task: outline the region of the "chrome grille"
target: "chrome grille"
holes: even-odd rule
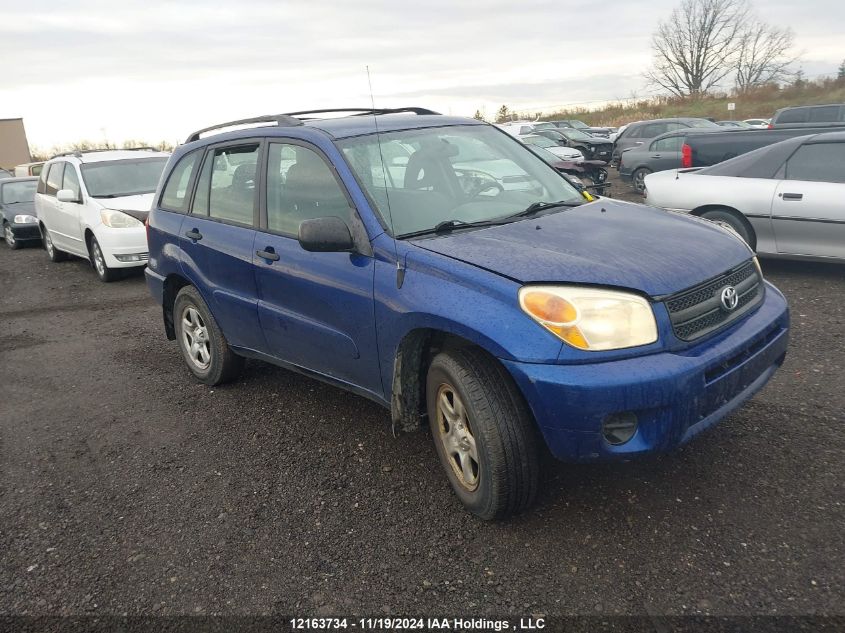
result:
[[[744,264],[713,279],[669,297],[666,303],[675,334],[679,338],[686,341],[694,340],[714,331],[736,320],[753,309],[763,299],[764,287],[754,262],[750,260]],[[721,304],[720,293],[727,285],[736,288],[738,301],[736,308],[730,311],[724,309]]]

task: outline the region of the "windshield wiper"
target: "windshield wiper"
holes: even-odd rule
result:
[[[100,199],[109,199],[122,197],[126,197],[138,195],[143,195],[151,193],[154,193],[154,191],[140,191],[138,192],[120,193],[116,193],[97,195],[92,194],[92,197]]]
[[[538,201],[533,203],[520,212],[514,214],[503,219],[522,217],[527,217],[548,209],[563,207],[572,207],[579,206],[584,203],[580,201],[572,202],[565,201],[549,202]]]

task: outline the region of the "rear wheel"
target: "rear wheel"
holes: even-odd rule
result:
[[[102,250],[96,238],[92,236],[90,242],[89,248],[92,264],[96,272],[99,279],[104,282],[111,282],[118,278],[118,271],[107,266]]]
[[[700,217],[710,220],[720,225],[733,231],[741,237],[752,249],[756,249],[756,238],[752,229],[743,218],[740,217],[735,213],[726,209],[714,209],[702,213]]]
[[[42,238],[45,249],[49,257],[52,262],[60,262],[67,259],[67,254],[54,246],[49,230],[46,227],[42,226]]]
[[[645,191],[645,177],[652,172],[650,169],[643,167],[635,170],[632,175],[632,184],[635,190],[641,193]]]
[[[176,336],[186,364],[199,381],[212,386],[233,380],[241,373],[245,360],[233,352],[229,346],[223,334],[199,292],[192,286],[185,286],[178,293],[174,303],[173,316]]]
[[[17,240],[11,227],[8,223],[4,223],[3,228],[4,239],[9,248],[14,249],[19,249],[21,245]]]
[[[540,480],[540,460],[535,427],[530,413],[520,393],[505,370],[494,358],[477,349],[458,349],[438,354],[431,363],[427,378],[427,411],[436,450],[454,491],[469,511],[485,520],[501,518],[523,511],[532,505],[536,497]]]

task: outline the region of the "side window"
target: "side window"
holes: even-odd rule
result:
[[[46,193],[46,182],[48,171],[48,165],[44,165],[44,169],[41,170],[37,187],[37,193],[44,194]]]
[[[216,148],[207,158],[211,172],[210,177],[210,189],[208,193],[208,213],[209,217],[253,226],[256,195],[257,169],[259,154],[259,143],[234,147]]]
[[[663,124],[665,127],[665,131],[669,132],[670,131],[674,131],[688,127],[683,124],[678,122],[671,122]]]
[[[845,143],[814,143],[801,146],[786,162],[785,179],[790,180],[811,181],[837,183],[845,183]]]
[[[661,139],[652,143],[650,147],[650,151],[680,152],[683,142],[683,136],[674,136],[667,138]]]
[[[790,123],[802,123],[807,121],[807,108],[794,108],[782,112],[775,122],[779,124]]]
[[[202,150],[196,150],[181,158],[169,175],[160,203],[161,207],[167,210],[178,212],[185,212],[189,195],[188,187]]]
[[[303,220],[329,216],[339,217],[348,221],[351,211],[350,205],[339,182],[325,160],[313,150],[297,145],[274,143],[269,148],[267,182],[267,224],[270,231],[297,236],[300,224]]]
[[[624,137],[630,139],[642,138],[643,131],[646,126],[638,126],[634,128],[627,128],[623,134]]]
[[[839,117],[839,106],[825,106],[809,108],[808,122],[836,122]]]
[[[46,188],[45,193],[48,195],[55,196],[58,190],[61,189],[63,180],[63,174],[65,163],[63,162],[56,162],[51,165],[46,182]]]
[[[64,172],[63,183],[61,189],[71,189],[78,200],[80,196],[80,185],[76,170],[73,165],[67,164]]]

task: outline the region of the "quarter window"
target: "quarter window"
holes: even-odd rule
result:
[[[188,189],[190,180],[201,152],[197,150],[181,158],[172,171],[169,177],[162,195],[160,206],[168,210],[179,212],[185,212],[189,193]]]
[[[785,176],[786,180],[815,181],[820,182],[845,183],[845,143],[814,143],[801,146],[787,161]]]
[[[58,190],[61,189],[63,181],[63,174],[65,163],[63,162],[56,162],[51,165],[46,182],[46,189],[45,193],[48,195],[55,196]]]
[[[325,160],[313,150],[297,145],[275,143],[270,145],[268,157],[267,190],[267,224],[270,231],[297,236],[300,223],[304,220],[330,216],[338,217],[348,221],[351,213],[350,205],[343,190]],[[403,148],[395,148],[400,156]]]

